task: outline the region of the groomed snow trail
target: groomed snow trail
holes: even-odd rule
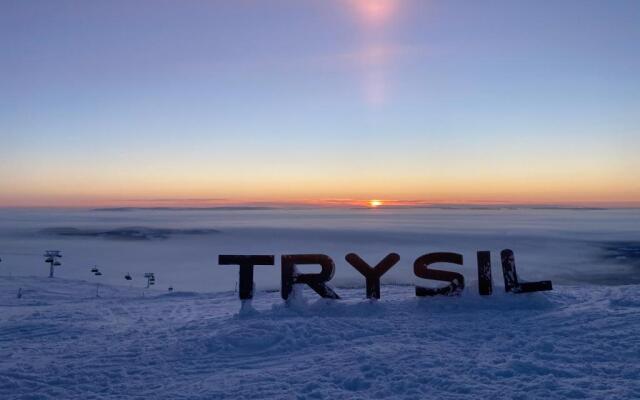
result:
[[[412,286],[383,286],[380,302],[363,301],[364,289],[336,289],[344,300],[336,301],[317,300],[314,294],[305,291],[306,303],[299,300],[287,307],[276,292],[257,292],[252,310],[239,313],[240,302],[233,293],[210,294],[149,292],[142,298],[142,289],[107,286],[101,288],[101,298],[95,298],[95,284],[60,279],[0,277],[0,399],[250,399],[265,398],[302,399],[342,398],[473,399],[483,398],[516,399],[640,399],[640,286],[557,287],[553,292],[518,295],[496,294],[481,299],[473,285],[459,298],[414,298]],[[22,287],[23,299],[16,299],[17,288]]]

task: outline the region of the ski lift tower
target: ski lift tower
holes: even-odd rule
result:
[[[96,276],[102,276],[102,273],[97,266],[94,266],[91,270],[92,273]],[[100,283],[98,282],[96,282],[96,297],[100,297],[99,295],[99,291]]]
[[[147,284],[146,288],[149,288],[150,286],[155,284],[155,278],[154,273],[148,272],[150,273],[145,273],[144,276],[147,280]]]
[[[59,260],[58,259],[62,257],[61,252],[62,251],[56,250],[47,250],[44,255],[45,259],[45,262],[50,264],[50,267],[49,278],[53,278],[54,276],[54,267],[56,266],[60,266],[61,264]]]

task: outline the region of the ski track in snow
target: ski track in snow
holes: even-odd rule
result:
[[[499,287],[491,297],[478,297],[473,282],[460,298],[414,298],[412,286],[382,286],[382,300],[373,303],[363,299],[364,289],[336,289],[344,300],[326,301],[305,290],[306,301],[299,298],[287,306],[276,292],[257,292],[251,307],[239,313],[241,303],[233,292],[210,294],[149,292],[142,298],[142,289],[111,286],[101,286],[101,298],[95,298],[95,285],[82,281],[25,277],[1,277],[0,282],[0,399],[244,399],[267,398],[300,399],[430,398],[469,399],[485,398],[528,399],[635,399],[640,398],[640,286],[559,286],[552,292],[516,295],[504,294]],[[16,299],[17,287],[23,287],[23,299]]]

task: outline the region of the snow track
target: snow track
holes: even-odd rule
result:
[[[382,301],[363,301],[364,289],[339,289],[341,301],[316,300],[313,294],[305,292],[308,303],[299,300],[287,307],[275,292],[257,292],[253,311],[238,313],[240,302],[233,293],[210,294],[149,292],[142,298],[142,289],[106,286],[101,289],[102,298],[95,298],[95,286],[86,282],[56,279],[0,277],[0,399],[208,399],[423,398],[475,399],[488,397],[522,399],[551,398],[640,399],[640,286],[606,286],[559,287],[552,292],[521,295],[499,294],[481,299],[472,287],[459,298],[414,298],[412,286],[382,286]],[[16,299],[17,287],[23,287],[23,299]]]

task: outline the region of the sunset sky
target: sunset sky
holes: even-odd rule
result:
[[[358,204],[375,198],[383,204],[478,203],[640,205],[640,1],[511,1],[348,0],[206,1],[41,1],[5,0],[0,3],[0,206],[190,205],[306,203],[324,205]]]

